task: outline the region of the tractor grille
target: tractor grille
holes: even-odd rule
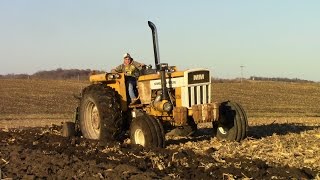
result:
[[[189,99],[188,107],[192,107],[190,106],[200,104],[205,104],[210,103],[210,84],[204,84],[206,85],[202,85],[190,86],[188,88],[188,101]]]

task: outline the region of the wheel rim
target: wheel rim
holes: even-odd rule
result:
[[[220,126],[219,128],[218,126],[218,130],[221,134],[226,135],[228,133],[228,129],[224,127]]]
[[[99,130],[100,128],[100,122],[99,113],[97,108],[94,104],[94,106],[92,110],[91,118],[92,122],[91,120],[92,125],[95,130]]]
[[[141,129],[137,129],[134,134],[135,143],[138,144],[143,145],[141,146],[145,146],[145,137],[143,131]]]
[[[97,106],[91,101],[87,103],[85,117],[86,121],[86,125],[91,129],[93,130],[93,134],[91,134],[92,137],[90,138],[97,139],[98,139],[100,134],[100,119],[99,112]]]
[[[226,135],[228,132],[230,128],[229,127],[231,123],[232,122],[228,122],[227,119],[227,117],[223,115],[221,118],[217,129],[219,132],[220,133],[224,135]]]

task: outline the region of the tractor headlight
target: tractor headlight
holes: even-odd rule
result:
[[[114,77],[117,79],[121,78],[120,77],[120,75],[118,74],[114,74]]]
[[[118,74],[108,74],[107,77],[108,80],[112,80],[120,78],[120,75]]]

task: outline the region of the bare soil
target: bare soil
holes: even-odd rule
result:
[[[236,142],[220,141],[211,136],[212,132],[209,124],[200,125],[202,129],[192,137],[166,137],[167,146],[163,149],[149,149],[131,145],[128,138],[123,142],[110,142],[106,144],[102,144],[97,141],[76,137],[67,138],[60,136],[61,122],[71,121],[77,102],[72,95],[79,93],[80,89],[88,84],[88,82],[37,80],[0,80],[0,178],[27,179],[168,179],[320,179],[320,84],[278,83],[269,82],[223,83],[213,84],[213,100],[220,101],[228,99],[239,102],[245,107],[249,117],[249,137],[240,143]]]
[[[304,126],[296,124],[287,125],[274,124],[255,126],[249,132],[250,138],[240,143],[219,141],[211,136],[211,128],[203,128],[193,137],[167,137],[167,147],[163,149],[148,149],[131,145],[128,139],[124,142],[111,142],[104,144],[94,140],[89,140],[79,137],[64,138],[60,133],[61,126],[56,126],[37,128],[3,129],[0,133],[1,140],[0,145],[0,165],[2,178],[25,179],[65,179],[69,178],[82,179],[164,179],[223,179],[242,178],[265,179],[289,179],[293,178],[306,179],[319,178],[320,165],[319,158],[320,130],[319,126]],[[268,129],[275,129],[272,135],[261,131]],[[295,157],[298,161],[285,161]]]

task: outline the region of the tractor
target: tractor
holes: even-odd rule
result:
[[[126,89],[126,77],[124,73],[110,73],[94,74],[90,75],[90,85],[84,88],[80,94],[74,122],[65,123],[63,127],[63,135],[68,136],[74,134],[80,134],[85,138],[106,141],[123,140],[123,137],[130,137],[131,144],[137,144],[147,147],[165,147],[165,134],[175,129],[185,129],[191,134],[197,130],[197,124],[202,123],[212,123],[213,133],[219,140],[241,141],[246,137],[247,133],[248,125],[246,113],[241,105],[235,102],[228,101],[222,102],[212,102],[211,81],[210,70],[203,68],[192,69],[180,71],[174,66],[170,66],[166,63],[160,63],[158,39],[156,26],[148,20],[148,24],[151,29],[155,62],[155,69],[150,65],[144,68],[137,79],[138,103],[131,105],[128,100],[129,98]]]

